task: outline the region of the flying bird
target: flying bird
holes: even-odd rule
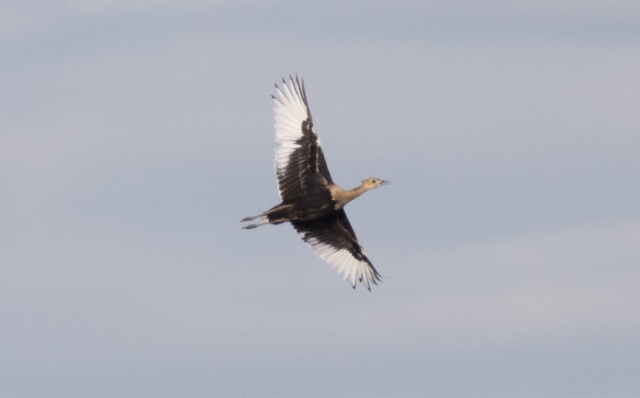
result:
[[[260,218],[262,223],[244,226],[243,229],[251,229],[263,225],[290,222],[306,243],[310,245],[317,255],[326,261],[355,287],[356,281],[360,281],[370,290],[371,285],[380,281],[380,275],[366,255],[344,211],[345,205],[365,192],[390,182],[377,178],[364,179],[359,187],[345,191],[334,183],[329,172],[310,112],[303,80],[302,85],[296,75],[295,81],[291,76],[288,83],[283,79],[283,87],[276,86],[276,96],[272,96],[275,106],[275,123],[276,141],[280,143],[275,152],[275,162],[279,193],[282,203],[258,215],[244,218],[241,222],[249,221]]]

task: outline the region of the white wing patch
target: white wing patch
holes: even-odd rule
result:
[[[302,91],[297,81],[290,79],[289,83],[284,82],[282,88],[276,86],[276,96],[274,96],[275,125],[276,141],[282,144],[275,151],[275,158],[276,170],[279,175],[284,174],[289,162],[291,154],[301,146],[296,143],[303,135],[302,124],[309,116],[307,107],[302,97]]]
[[[311,237],[306,240],[306,243],[309,244],[317,255],[328,263],[341,275],[345,281],[349,281],[355,289],[356,281],[360,281],[370,290],[371,283],[376,284],[376,272],[367,262],[356,259],[347,249],[338,249],[315,238]],[[304,237],[303,233],[300,234]]]

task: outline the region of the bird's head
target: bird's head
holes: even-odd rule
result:
[[[386,185],[389,184],[389,181],[382,180],[378,178],[367,178],[369,179],[362,180],[362,185],[366,190],[370,190],[378,187],[382,185]]]

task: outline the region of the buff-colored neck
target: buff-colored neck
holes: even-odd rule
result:
[[[332,199],[337,202],[336,205],[336,209],[340,209],[348,203],[370,189],[370,188],[365,187],[364,183],[359,186],[353,189],[349,190],[345,190],[336,185],[331,185],[330,188]]]

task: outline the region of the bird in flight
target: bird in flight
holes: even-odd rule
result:
[[[355,287],[358,280],[370,290],[371,284],[376,284],[380,279],[380,275],[366,255],[351,226],[344,210],[345,205],[365,192],[389,183],[378,178],[370,178],[363,180],[360,186],[350,190],[344,190],[334,183],[329,172],[310,112],[303,80],[301,84],[296,75],[295,81],[291,76],[288,83],[283,79],[282,87],[276,86],[276,96],[272,96],[275,106],[275,123],[276,141],[281,144],[276,149],[275,161],[279,192],[282,202],[276,206],[258,215],[244,218],[241,222],[249,221],[260,218],[263,223],[246,225],[243,229],[251,229],[263,225],[290,222],[306,243],[310,245],[316,254],[327,262]]]

